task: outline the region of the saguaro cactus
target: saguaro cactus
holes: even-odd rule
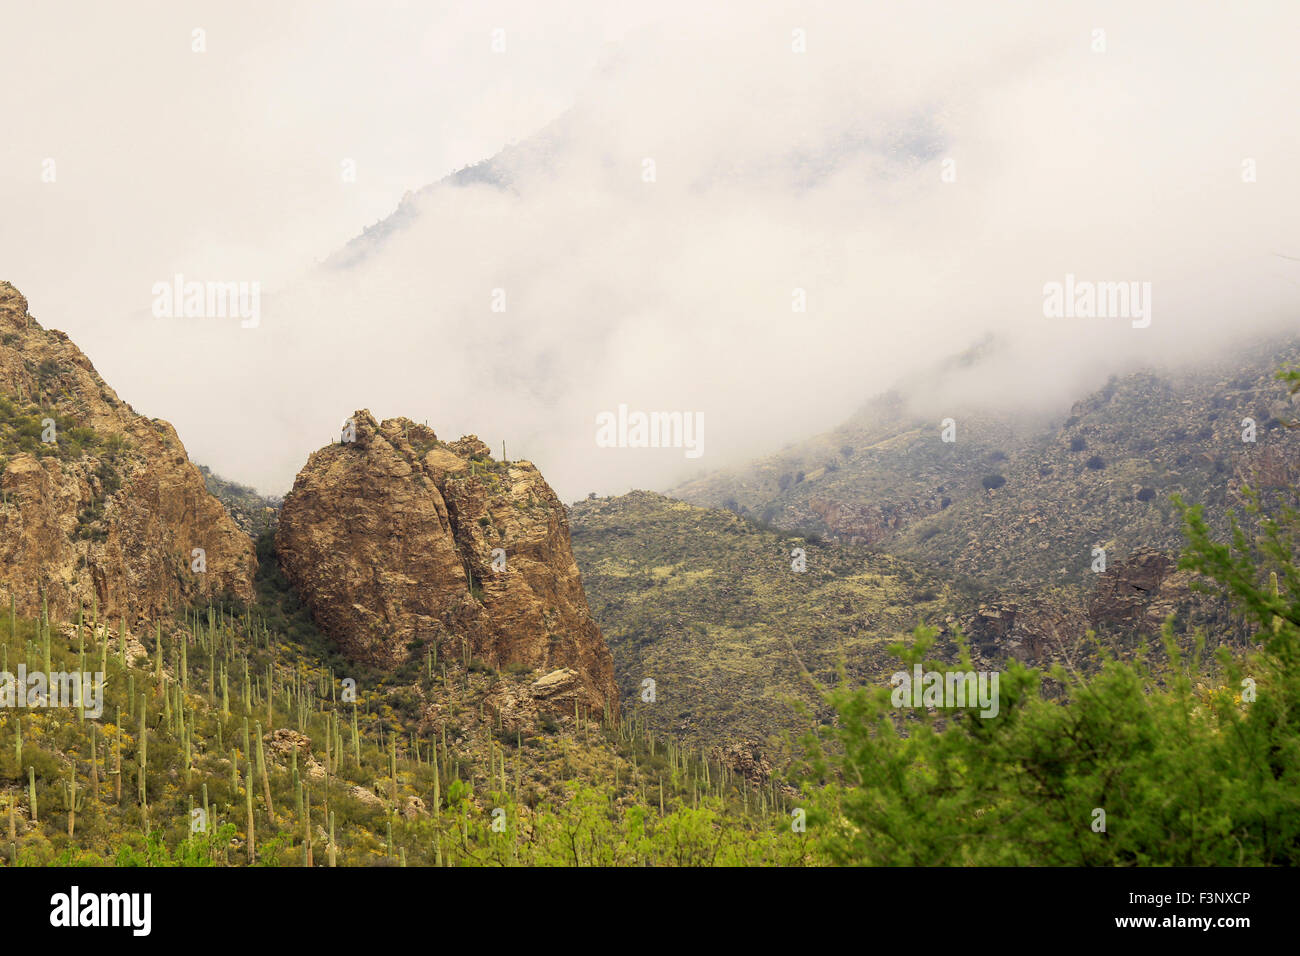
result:
[[[249,865],[253,865],[256,861],[255,850],[255,832],[252,791],[253,785],[253,765],[252,758],[250,755],[247,759],[247,773],[245,789],[246,793],[247,827],[247,838],[248,860]]]
[[[78,796],[75,761],[69,771],[69,782],[64,786],[65,800],[68,812],[68,837],[73,838],[75,830],[76,814],[78,806]]]
[[[120,704],[116,709],[116,717],[115,722],[116,736],[115,779],[115,802],[120,806],[122,799],[122,729],[121,722],[122,718]]]
[[[267,764],[264,753],[261,722],[256,722],[257,741],[256,739],[257,763],[263,786],[266,805],[268,816],[273,814],[272,796],[267,769]]]
[[[140,736],[138,749],[139,755],[138,789],[139,803],[142,808],[147,805],[146,775],[147,771],[147,730],[145,696],[142,692],[139,706],[140,728]]]
[[[98,798],[99,779],[98,762],[96,748],[96,738],[97,734],[96,727],[93,723],[91,727],[90,752],[90,763],[91,795]]]

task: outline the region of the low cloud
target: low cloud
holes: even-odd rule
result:
[[[312,267],[262,293],[260,326],[135,316],[121,323],[140,356],[132,363],[104,336],[104,372],[124,396],[147,395],[148,412],[173,419],[195,458],[270,493],[285,490],[309,451],[327,441],[355,408],[427,421],[446,439],[474,431],[498,452],[535,460],[563,498],[662,486],[833,426],[871,395],[991,334],[1000,345],[985,372],[963,378],[951,401],[1038,409],[1070,401],[1111,373],[1143,363],[1189,363],[1295,321],[1300,250],[1295,231],[1300,150],[1292,117],[1300,76],[1289,42],[1300,20],[1294,4],[1254,4],[1229,16],[1212,4],[1093,5],[1083,12],[1004,3],[982,13],[954,4],[884,6],[741,4],[720,11],[666,6],[651,24],[628,24],[615,45],[590,49],[596,65],[566,108],[492,163],[478,183],[421,190],[403,203],[402,227],[353,244],[348,267]],[[680,449],[599,447],[596,416],[619,407],[701,415],[707,424],[706,455],[686,461]],[[1045,317],[1045,284],[1082,281],[1150,284],[1149,326],[1121,317]],[[304,246],[256,245],[272,276],[291,271]],[[260,275],[208,275],[188,264],[196,280],[260,279]],[[129,245],[148,223],[127,223],[118,241]],[[440,117],[421,113],[404,122],[437,126]],[[156,281],[179,270],[160,260]]]

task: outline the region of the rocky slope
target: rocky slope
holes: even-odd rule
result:
[[[1280,352],[1268,351],[1233,364],[1175,376],[1152,371],[1127,375],[1076,403],[1062,423],[1019,443],[990,473],[1006,482],[995,488],[979,487],[942,514],[920,520],[902,532],[890,548],[938,568],[1025,591],[1055,583],[1091,586],[1095,548],[1104,548],[1109,565],[1147,548],[1178,550],[1183,544],[1181,517],[1171,501],[1176,494],[1189,504],[1204,503],[1218,530],[1226,531],[1223,517],[1229,507],[1240,510],[1247,485],[1269,496],[1286,495],[1300,478],[1300,434],[1281,426],[1293,414],[1286,388],[1272,377],[1279,365],[1297,360],[1295,347]],[[1253,422],[1254,441],[1242,441],[1245,420]]]
[[[274,531],[282,498],[260,495],[255,489],[224,478],[214,473],[207,466],[199,465],[199,469],[204,478],[207,489],[223,504],[237,526],[254,540],[267,531]]]
[[[566,510],[530,462],[493,462],[486,445],[471,436],[455,442],[441,442],[432,430],[400,417],[379,423],[364,409],[348,420],[355,434],[311,454],[282,507],[275,539],[281,565],[321,627],[351,660],[391,668],[415,656],[423,661],[432,645],[439,658],[463,659],[493,668],[573,671],[539,683],[535,696],[551,707],[572,711],[574,700],[593,710],[618,712],[611,655],[590,612],[571,550]]]
[[[1285,386],[1273,377],[1280,367],[1300,360],[1300,344],[1270,341],[1196,369],[1175,372],[1152,369],[1115,378],[1056,419],[1032,419],[957,408],[956,442],[943,442],[940,421],[917,414],[912,399],[925,389],[905,387],[876,399],[840,428],[751,465],[712,475],[676,488],[674,495],[701,505],[730,508],[788,530],[819,533],[846,543],[877,546],[925,565],[948,577],[973,579],[983,589],[1033,594],[1045,587],[1067,586],[1083,592],[1092,587],[1093,548],[1104,548],[1111,564],[1143,548],[1175,550],[1182,546],[1181,521],[1170,500],[1175,493],[1221,517],[1228,505],[1240,504],[1243,486],[1280,491],[1300,481],[1300,433],[1281,426],[1300,415]],[[1243,441],[1246,418],[1253,422],[1253,441]],[[977,366],[978,351],[966,360]]]
[[[911,561],[865,547],[803,537],[754,524],[724,509],[705,509],[650,492],[637,491],[619,497],[579,501],[570,509],[574,544],[593,610],[613,650],[619,686],[646,725],[656,731],[719,749],[720,758],[743,773],[737,753],[775,752],[781,734],[797,734],[830,715],[814,685],[836,686],[840,668],[852,684],[884,684],[898,665],[888,645],[908,638],[919,622],[937,629],[936,656],[953,660],[959,630],[982,669],[999,670],[1012,658],[1036,667],[1060,663],[1081,668],[1093,666],[1099,650],[1124,659],[1140,651],[1160,652],[1159,636],[1164,621],[1173,614],[1179,643],[1189,649],[1199,628],[1210,646],[1244,641],[1249,629],[1229,614],[1222,600],[1193,590],[1191,574],[1178,570],[1175,554],[1145,547],[1089,576],[1081,590],[1053,586],[1027,595],[988,587],[961,587]],[[804,571],[795,571],[794,549],[802,550]],[[653,701],[644,695],[645,680],[653,680]]]
[[[801,733],[830,714],[815,685],[835,686],[840,664],[853,683],[869,682],[892,669],[887,647],[923,621],[938,624],[964,601],[951,588],[902,559],[840,544],[819,542],[758,527],[725,510],[700,508],[650,492],[636,491],[620,497],[579,501],[571,509],[574,543],[593,609],[614,651],[620,688],[655,732],[723,748]],[[646,700],[647,680],[653,681],[654,701]]]
[[[29,313],[27,301],[11,284],[0,281],[0,586],[22,611],[36,612],[45,596],[53,615],[66,617],[97,602],[101,614],[149,619],[186,603],[226,595],[251,601],[256,561],[252,544],[209,492],[170,423],[138,415],[105,384],[84,354],[61,332],[43,329]]]
[[[1091,586],[1082,596],[1061,588],[1031,596],[987,595],[974,610],[963,608],[945,621],[946,628],[959,627],[970,643],[974,657],[983,665],[996,667],[1013,658],[1034,666],[1058,662],[1080,667],[1093,666],[1097,650],[1125,660],[1138,652],[1162,656],[1163,650],[1158,638],[1166,620],[1173,619],[1175,640],[1185,652],[1192,648],[1199,633],[1211,650],[1222,644],[1245,646],[1251,629],[1245,621],[1231,613],[1224,598],[1196,590],[1192,573],[1178,569],[1176,554],[1152,548],[1141,548],[1094,576]]]

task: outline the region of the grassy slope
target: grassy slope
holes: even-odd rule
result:
[[[511,732],[495,721],[489,700],[502,683],[527,684],[538,676],[428,659],[391,674],[353,669],[336,656],[275,567],[270,535],[262,535],[256,608],[198,608],[123,638],[119,622],[86,621],[44,623],[0,613],[0,655],[11,674],[25,661],[29,671],[51,671],[105,671],[104,708],[99,720],[70,708],[0,708],[0,819],[8,818],[9,834],[0,844],[0,862],[23,865],[248,865],[250,792],[257,864],[303,866],[309,833],[314,866],[328,865],[330,814],[333,818],[337,865],[628,864],[809,862],[805,841],[786,837],[785,793],[755,787],[634,720],[603,727],[594,714],[545,716],[537,727]],[[306,750],[296,756],[270,748],[272,729],[303,734]],[[202,835],[190,834],[190,813],[207,801],[210,828]],[[344,678],[355,680],[356,705],[343,701]],[[504,833],[492,830],[496,808],[506,811]],[[257,736],[260,724],[266,778],[260,773]],[[138,796],[143,764],[146,804]]]
[[[801,732],[810,722],[796,706],[803,702],[822,720],[828,715],[802,669],[823,685],[835,682],[837,662],[843,660],[851,679],[875,678],[887,664],[885,646],[924,619],[940,618],[955,595],[900,559],[807,540],[757,526],[723,510],[699,508],[645,491],[575,504],[570,515],[574,548],[590,604],[613,653],[623,700],[639,706],[650,726],[664,733],[712,744],[745,738],[762,742],[783,731]],[[643,679],[656,681],[655,704],[638,704]],[[793,572],[791,551],[798,546],[806,550],[807,572]]]

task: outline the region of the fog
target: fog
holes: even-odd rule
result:
[[[6,143],[0,150],[0,276],[19,286],[42,324],[66,330],[138,412],[172,420],[194,459],[266,493],[284,493],[309,452],[329,440],[355,408],[427,422],[445,439],[472,432],[509,457],[535,461],[563,499],[661,487],[833,427],[874,393],[992,334],[997,357],[936,395],[957,418],[966,403],[1039,410],[1070,402],[1114,372],[1144,364],[1187,365],[1296,322],[1300,283],[1300,154],[1297,4],[996,4],[766,3],[386,4],[50,4],[4,11],[8,49],[0,64]],[[194,280],[261,284],[257,327],[227,317],[155,318],[152,287],[178,273]],[[599,447],[596,418],[620,409],[702,416],[701,456],[679,448]],[[1149,318],[1044,316],[1045,284],[1149,282]],[[350,246],[348,266],[325,262],[408,194],[400,227]],[[490,181],[420,189],[515,143],[492,164]],[[206,52],[193,52],[193,28],[205,29]],[[56,160],[56,181],[41,181],[46,159]]]

